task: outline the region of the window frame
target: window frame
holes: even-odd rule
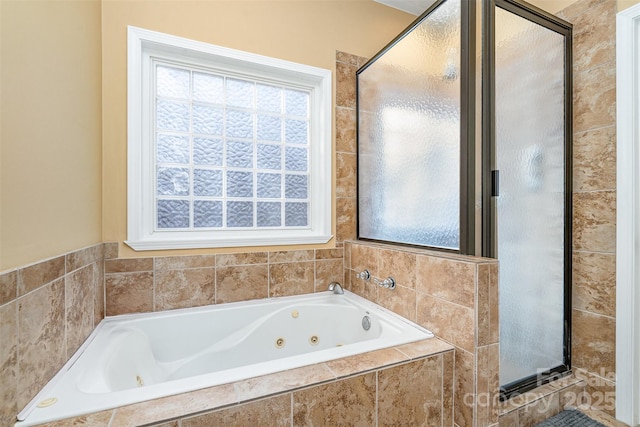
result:
[[[332,94],[331,71],[315,67],[218,46],[171,35],[129,26],[128,31],[128,73],[127,116],[128,120],[127,235],[126,244],[136,250],[178,249],[313,244],[327,243],[331,238],[331,200]],[[155,205],[155,145],[152,104],[154,79],[152,74],[155,60],[234,74],[239,77],[309,90],[310,119],[309,124],[309,222],[307,227],[271,229],[174,230],[158,229]]]

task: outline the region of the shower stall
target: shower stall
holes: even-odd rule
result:
[[[500,381],[503,397],[529,389],[570,370],[571,226],[572,211],[571,198],[571,25],[520,0],[438,0],[403,32],[357,72],[358,129],[358,239],[423,247],[455,253],[491,257],[500,260]]]

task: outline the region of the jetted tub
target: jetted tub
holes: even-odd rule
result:
[[[231,382],[433,337],[431,332],[367,300],[347,291],[343,295],[327,292],[151,313],[115,316],[104,319],[71,359],[18,416],[17,427],[27,426],[100,411],[142,401]]]

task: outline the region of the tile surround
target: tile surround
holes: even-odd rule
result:
[[[25,406],[76,350],[104,316],[104,271],[103,262],[104,252],[103,243],[12,270],[0,273],[0,368],[0,425],[13,425],[17,412]]]
[[[565,409],[583,408],[587,397],[586,388],[586,381],[580,377],[571,375],[562,378],[500,403],[499,427],[532,427],[536,424],[559,413]]]
[[[345,282],[350,290],[410,319],[411,311],[415,306],[417,323],[431,330],[440,338],[455,346],[455,353],[451,368],[455,373],[452,386],[455,391],[453,399],[453,416],[458,426],[488,426],[498,422],[498,413],[494,403],[498,390],[498,363],[499,359],[497,261],[483,258],[446,254],[425,250],[383,244],[348,240],[345,244],[345,278]],[[375,279],[403,274],[405,283],[415,284],[415,289],[399,286],[393,291],[377,287],[372,281],[367,282],[354,276],[366,267]],[[485,400],[482,407],[483,402],[470,398],[480,393]],[[407,267],[406,271],[389,270],[390,267]],[[461,289],[460,293],[449,290]],[[426,279],[433,283],[425,284]]]
[[[107,315],[153,311],[241,301],[263,298],[308,293],[325,289],[331,281],[343,282],[343,248],[329,249],[263,252],[253,253],[159,257],[134,259],[110,259],[105,261],[105,278]]]
[[[615,413],[615,370],[615,252],[616,230],[616,93],[615,34],[617,4],[615,0],[579,0],[558,14],[574,24],[573,64],[574,78],[574,189],[573,294],[572,359],[573,371],[587,383],[584,389],[585,404],[610,414]]]
[[[172,425],[193,426],[216,425],[273,425],[275,419],[278,425],[294,426],[303,425],[406,425],[408,416],[414,415],[425,422],[411,424],[442,427],[449,426],[453,388],[453,347],[436,338],[354,356],[342,364],[342,375],[333,372],[341,361],[332,361],[181,394],[134,404],[119,408],[52,423],[52,427],[72,425],[96,425],[105,420],[110,420],[110,427],[141,425],[167,426]],[[401,377],[418,385],[401,390]]]

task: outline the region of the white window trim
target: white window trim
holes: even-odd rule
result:
[[[319,68],[236,50],[129,26],[128,31],[128,115],[128,235],[125,243],[135,250],[146,250],[311,244],[325,243],[331,239],[331,110],[332,104],[331,71]],[[197,230],[157,230],[155,226],[155,196],[152,192],[154,179],[152,131],[149,116],[149,85],[144,85],[144,79],[154,58],[206,65],[219,64],[225,72],[232,71],[239,75],[260,76],[272,81],[293,82],[300,87],[310,90],[310,107],[312,112],[310,124],[309,171],[309,193],[310,197],[309,227],[296,229],[232,230],[201,231]]]

